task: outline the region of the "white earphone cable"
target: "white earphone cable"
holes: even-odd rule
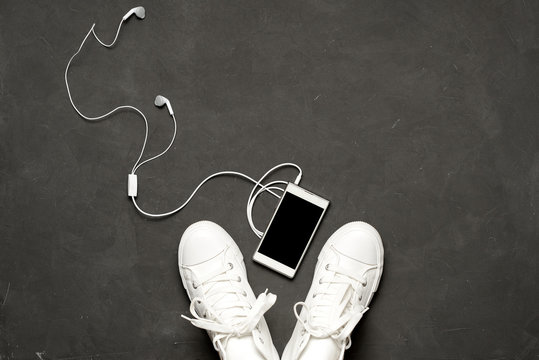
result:
[[[124,20],[122,19],[119,24],[117,30],[116,34],[113,41],[109,44],[105,44],[105,43],[101,41],[95,32],[94,28],[95,26],[95,22],[94,25],[92,27],[92,32],[95,38],[99,43],[105,47],[110,48],[115,44],[118,38],[122,24],[123,24]]]
[[[279,199],[281,197],[274,191],[279,191],[284,192],[284,189],[276,185],[287,185],[286,181],[278,180],[263,184],[262,181],[272,173],[283,167],[295,167],[298,171],[298,175],[294,182],[297,185],[301,181],[302,171],[300,167],[293,163],[281,163],[268,170],[258,181],[243,173],[235,171],[223,171],[215,173],[202,180],[183,204],[176,208],[170,211],[162,213],[152,213],[144,211],[138,204],[135,196],[130,196],[135,208],[142,214],[150,218],[163,218],[174,214],[182,210],[191,201],[194,196],[203,185],[210,180],[219,176],[236,176],[247,180],[255,184],[253,187],[247,201],[246,211],[249,224],[256,236],[260,238],[263,236],[263,232],[257,229],[253,222],[252,215],[254,204],[260,194],[267,191],[272,195]],[[80,116],[89,121],[97,121],[102,120],[121,110],[130,110],[135,112],[141,116],[145,123],[145,132],[144,141],[139,155],[132,169],[131,174],[136,176],[135,173],[141,166],[162,156],[170,149],[176,140],[178,127],[176,118],[170,108],[174,126],[174,131],[171,140],[166,148],[160,153],[141,162],[148,140],[149,128],[148,121],[145,115],[136,107],[129,105],[123,105],[115,108],[102,115],[96,116],[87,116],[80,111],[74,103],[68,81],[68,72],[73,60],[81,51],[89,35],[92,34],[99,43],[105,47],[109,48],[113,47],[118,38],[124,20],[123,18],[119,25],[114,39],[109,45],[100,40],[95,31],[95,22],[92,26],[81,43],[78,49],[68,61],[64,75],[66,88],[71,105]]]
[[[148,138],[149,128],[148,121],[145,115],[136,107],[129,105],[125,105],[119,106],[102,115],[90,117],[84,114],[78,109],[73,100],[68,80],[68,72],[73,60],[81,51],[89,35],[93,33],[95,38],[104,46],[108,48],[112,47],[116,41],[123,21],[119,25],[115,38],[112,43],[108,45],[101,42],[97,36],[94,29],[95,27],[95,22],[92,26],[84,38],[76,52],[72,56],[68,62],[65,71],[64,78],[69,99],[72,106],[79,115],[86,120],[91,121],[100,121],[121,110],[129,110],[134,111],[142,117],[145,123],[145,132],[144,141],[139,155],[134,167],[135,168],[142,158]]]

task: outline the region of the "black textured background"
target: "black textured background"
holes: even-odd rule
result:
[[[250,261],[258,241],[247,226],[244,207],[251,186],[240,179],[222,178],[209,183],[182,213],[162,221],[149,221],[139,216],[125,195],[126,179],[143,140],[143,120],[126,111],[98,124],[80,119],[69,104],[62,77],[65,65],[94,21],[99,35],[109,42],[123,13],[140,3],[125,1],[0,1],[0,359],[217,359],[207,335],[179,318],[189,307],[177,273],[176,248],[182,231],[194,221],[208,218],[224,226],[241,246],[255,293],[268,288],[279,296],[277,303],[266,315],[277,348],[281,353],[295,323],[291,306],[306,295],[319,249],[336,228],[351,220],[366,220],[379,229],[386,247],[386,266],[381,286],[369,312],[354,333],[345,359],[539,359],[538,253],[539,247],[539,2],[530,0],[450,1],[389,0],[355,1],[142,1],[148,14],[144,21],[128,20],[114,49],[108,51],[91,40],[71,68],[73,94],[82,111],[93,116],[120,104],[136,104],[149,118],[152,130],[147,154],[155,154],[167,144],[172,127],[167,112],[155,108],[152,101],[158,92],[170,98],[180,121],[180,137],[169,155],[140,170],[140,202],[149,210],[169,210],[185,198],[204,176],[222,169],[240,170],[257,177],[278,162],[295,161],[304,168],[304,186],[332,200],[332,205],[296,278],[292,282]],[[263,228],[276,203],[267,197],[255,209],[255,222]],[[280,172],[280,178],[294,179],[291,169]]]

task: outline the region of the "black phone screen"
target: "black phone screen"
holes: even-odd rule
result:
[[[258,250],[258,252],[275,260],[291,268],[295,269],[300,261],[303,253],[309,242],[324,212],[324,208],[318,206],[293,194],[286,192],[281,200],[280,204],[265,234],[262,242]]]

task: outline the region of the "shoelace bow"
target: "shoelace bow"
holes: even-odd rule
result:
[[[190,305],[190,311],[194,318],[182,315],[183,318],[191,322],[194,326],[215,333],[212,340],[215,350],[221,352],[226,360],[225,346],[231,336],[240,337],[251,333],[258,325],[262,317],[274,304],[277,296],[266,291],[260,294],[252,305],[247,300],[247,294],[238,284],[238,278],[232,276],[227,272],[233,268],[230,263],[228,269],[219,274],[207,276],[207,280],[202,281],[195,288],[203,286],[205,300],[199,297],[193,298]],[[205,311],[201,317],[197,310],[197,304]],[[236,295],[236,300],[224,299],[230,294]]]
[[[345,268],[334,265],[328,264],[325,269],[333,273],[326,278],[322,277],[319,284],[329,284],[317,293],[313,294],[313,303],[310,308],[303,302],[299,302],[294,305],[294,313],[299,322],[304,326],[304,332],[308,332],[311,337],[320,338],[326,338],[330,337],[337,341],[341,346],[339,360],[344,359],[344,353],[351,345],[351,341],[350,334],[361,319],[363,314],[370,309],[358,303],[362,298],[364,289],[367,284],[365,276],[367,271],[378,268],[375,266],[366,269],[361,279],[357,279],[357,273]],[[338,306],[336,314],[342,314],[337,318],[330,317],[333,312],[328,311],[327,308],[332,308]],[[298,356],[308,343],[304,341],[297,350],[294,357]],[[305,320],[302,320],[297,309],[301,305],[305,313]],[[338,290],[334,290],[333,284],[344,284]],[[362,287],[358,290],[355,289],[360,286]]]

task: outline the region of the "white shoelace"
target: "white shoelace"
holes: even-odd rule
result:
[[[340,344],[340,353],[339,360],[344,359],[344,353],[351,345],[350,335],[353,330],[364,314],[369,308],[360,304],[367,282],[366,275],[367,271],[378,268],[374,266],[367,269],[360,279],[357,278],[357,273],[345,268],[330,264],[325,267],[331,274],[321,278],[319,282],[321,286],[319,291],[313,294],[313,300],[310,308],[303,302],[299,302],[294,305],[294,312],[297,319],[304,327],[303,333],[308,332],[311,337],[320,338],[332,338]],[[296,350],[295,358],[301,353],[307,344],[305,340]],[[297,307],[301,305],[306,314],[305,320],[301,320]],[[337,306],[336,311],[332,310]],[[339,313],[338,317],[333,316]]]
[[[190,311],[194,318],[182,315],[183,318],[189,321],[196,327],[210,331],[214,333],[212,340],[215,350],[220,351],[226,360],[225,348],[230,337],[240,337],[250,334],[258,325],[262,317],[274,304],[277,296],[266,291],[260,295],[252,305],[247,301],[247,294],[239,285],[239,279],[227,272],[232,269],[232,264],[229,264],[229,268],[218,274],[208,274],[205,279],[200,279],[201,284],[194,284],[195,287],[203,286],[204,295],[206,300],[198,297],[191,300]],[[197,306],[203,312],[202,317],[197,310]]]

